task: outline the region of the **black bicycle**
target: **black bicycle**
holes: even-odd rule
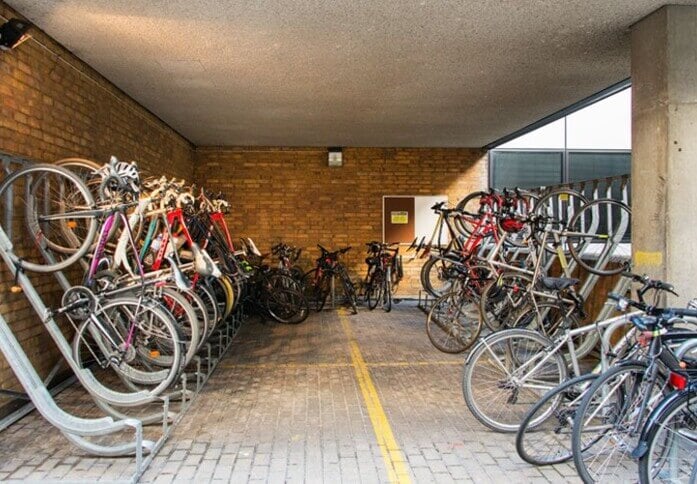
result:
[[[396,286],[403,276],[403,272],[398,247],[393,248],[397,243],[387,244],[374,241],[366,244],[368,247],[368,256],[365,261],[368,265],[368,269],[364,283],[364,297],[370,310],[375,309],[379,304],[387,312],[391,311],[393,299],[392,297]]]
[[[350,305],[354,314],[357,314],[357,297],[355,287],[349,276],[345,265],[339,261],[339,257],[350,250],[351,246],[335,251],[330,251],[318,244],[321,253],[320,257],[316,260],[316,266],[308,272],[304,274],[302,283],[305,289],[305,295],[312,308],[319,312],[324,308],[326,301],[332,290],[332,280],[339,281],[340,289],[343,290],[345,302]]]

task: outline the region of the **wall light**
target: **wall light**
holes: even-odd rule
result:
[[[341,147],[328,147],[328,167],[341,167],[343,163],[343,153]]]
[[[29,38],[29,36],[26,32],[31,27],[31,23],[17,19],[11,19],[0,26],[0,50],[11,50]]]

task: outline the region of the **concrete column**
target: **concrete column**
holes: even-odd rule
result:
[[[632,119],[632,205],[633,255],[636,271],[645,272],[674,284],[682,302],[697,296],[697,6],[665,6],[636,24],[631,31]]]

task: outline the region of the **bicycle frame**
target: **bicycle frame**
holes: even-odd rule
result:
[[[620,327],[628,324],[630,316],[641,314],[640,310],[587,325],[583,327],[564,331],[559,337],[552,341],[552,345],[544,350],[540,361],[533,357],[517,368],[515,378],[520,385],[529,388],[548,390],[552,387],[536,385],[525,385],[526,381],[539,369],[565,346],[567,347],[571,365],[572,375],[576,376],[580,375],[580,368],[573,338],[593,331],[604,330],[603,341],[608,343],[612,334]],[[500,362],[487,342],[487,337],[481,340],[481,342],[509,379],[514,377],[505,366]],[[598,373],[610,367],[607,355],[603,352],[600,363],[593,368],[592,373]],[[611,350],[613,354],[619,353],[624,347],[626,343],[626,338],[622,338]],[[470,362],[468,357],[466,365]]]

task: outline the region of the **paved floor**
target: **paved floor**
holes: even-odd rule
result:
[[[360,310],[359,314],[342,316],[336,312],[315,313],[302,325],[288,326],[252,321],[243,328],[233,347],[140,481],[145,482],[348,482],[576,482],[574,467],[566,465],[538,469],[522,462],[515,452],[513,435],[492,433],[480,425],[469,413],[463,401],[460,382],[463,357],[442,354],[430,345],[424,331],[424,315],[417,309],[403,303],[390,312]],[[132,459],[95,459],[82,454],[34,413],[0,435],[0,480],[117,481],[132,473]],[[73,410],[89,405],[89,399],[76,389],[60,396],[61,405]]]

